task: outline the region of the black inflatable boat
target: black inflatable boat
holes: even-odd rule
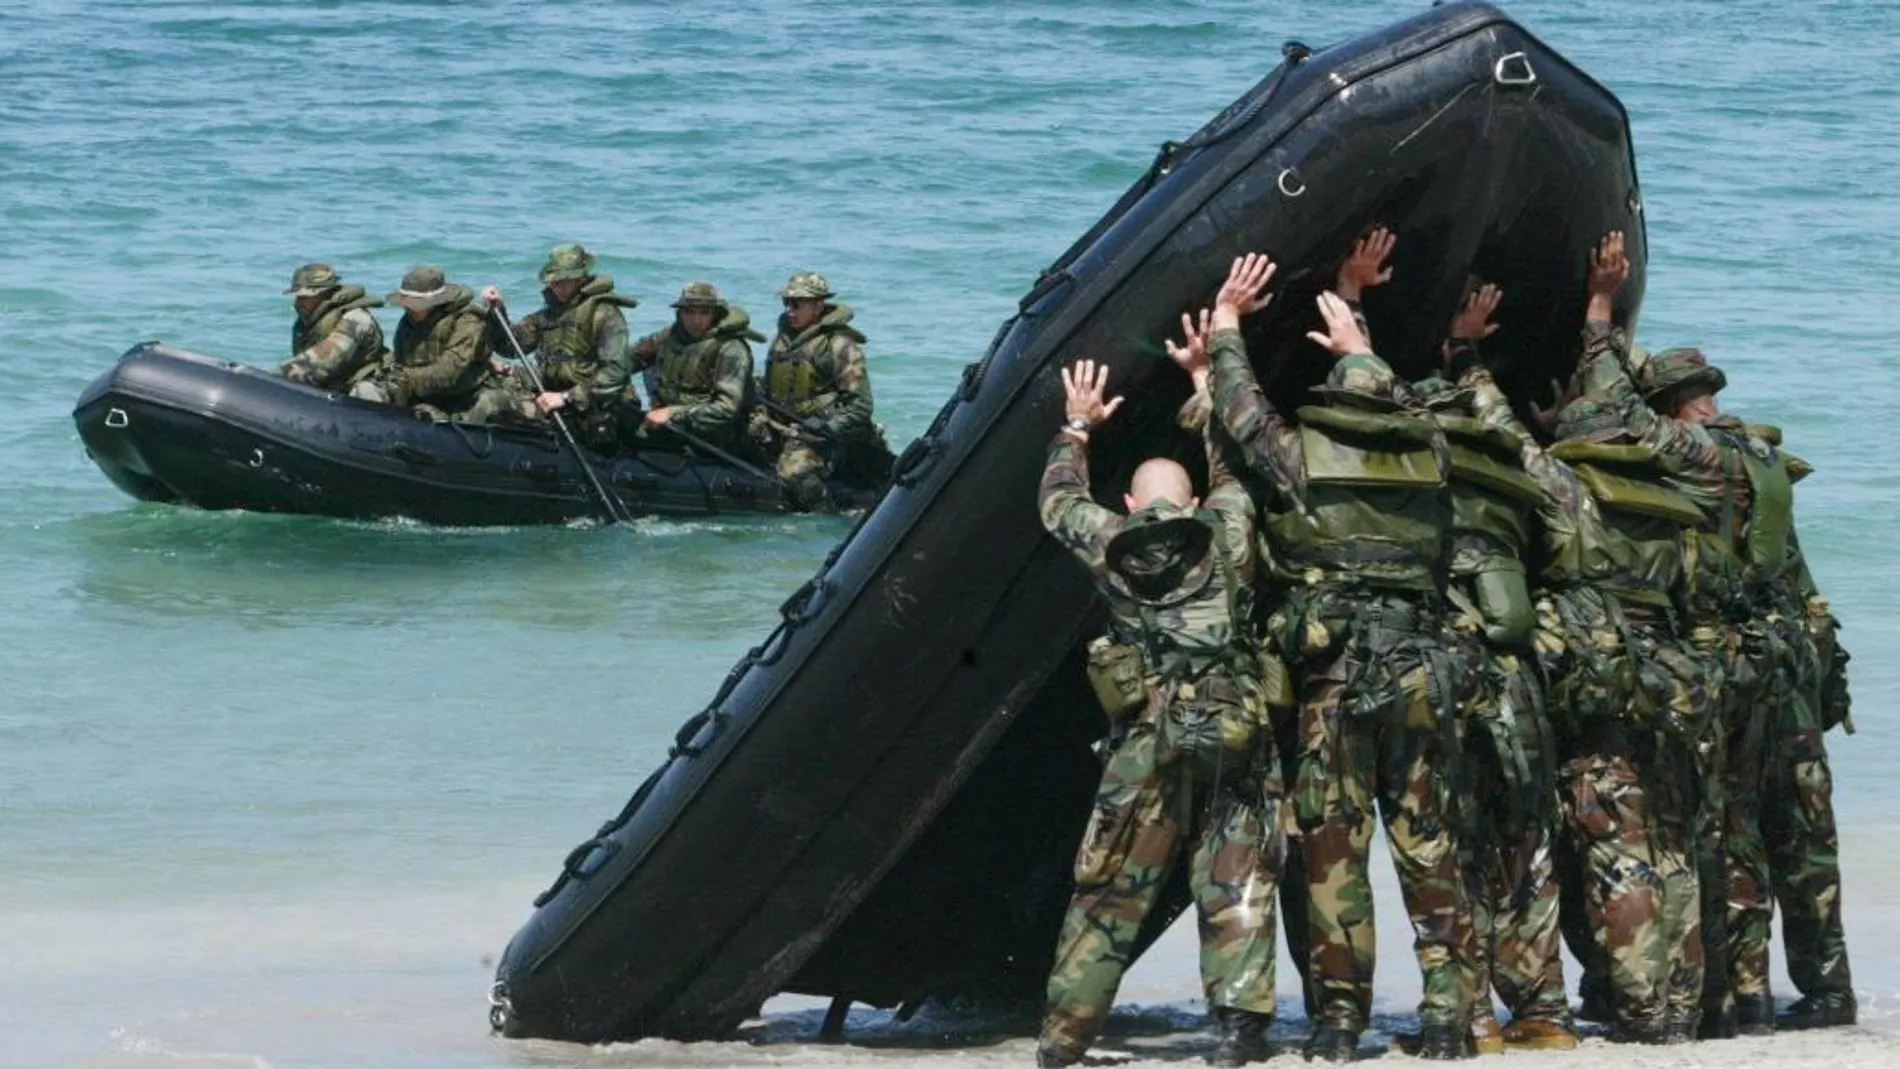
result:
[[[784,624],[739,663],[624,809],[575,850],[499,962],[491,1019],[505,1035],[589,1039],[726,1034],[775,993],[788,990],[897,1006],[933,997],[1039,995],[1069,888],[1069,865],[1099,770],[1089,746],[1103,725],[1082,676],[1079,644],[1096,622],[1088,577],[1039,527],[1034,501],[1045,450],[1063,408],[1057,368],[1082,354],[1109,361],[1126,406],[1092,446],[1098,490],[1118,495],[1140,458],[1192,451],[1170,420],[1187,387],[1159,350],[1182,310],[1208,302],[1234,254],[1262,249],[1282,263],[1277,301],[1249,325],[1251,350],[1272,395],[1296,403],[1325,369],[1303,333],[1318,325],[1312,295],[1327,283],[1353,238],[1375,220],[1397,229],[1396,279],[1366,298],[1379,350],[1410,376],[1429,371],[1446,322],[1472,273],[1504,284],[1503,378],[1521,403],[1576,359],[1589,249],[1608,227],[1628,229],[1636,269],[1617,314],[1629,322],[1640,298],[1645,247],[1626,115],[1615,97],[1489,5],[1449,4],[1367,37],[1315,53],[1290,43],[1272,74],[1186,141],[1165,146],[1148,174],[1041,277],[928,430],[899,460],[894,487],[784,608]]]
[[[261,370],[154,343],[137,345],[87,387],[73,414],[89,455],[116,485],[136,498],[208,508],[302,513],[359,519],[402,517],[435,524],[476,526],[558,523],[605,515],[574,454],[549,430],[423,421],[404,410],[297,384]],[[589,453],[594,471],[633,516],[786,512],[779,484],[767,470],[740,456],[736,464],[686,448],[675,451],[652,448],[610,457]],[[866,507],[882,491],[890,456],[855,458],[831,484],[834,498],[843,508]]]

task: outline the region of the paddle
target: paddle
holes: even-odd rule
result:
[[[676,427],[669,422],[657,429],[673,434],[689,445],[704,452],[732,466],[776,485],[778,481],[775,476],[692,433]]]
[[[608,518],[615,524],[630,525],[632,520],[623,502],[601,482],[586,455],[570,431],[560,412],[556,410],[548,413],[563,440],[572,452],[587,480],[606,511]],[[538,371],[521,346],[512,329],[504,306],[497,304],[489,308],[508,341],[520,366],[526,371],[537,395],[547,392]]]
[[[800,417],[792,410],[768,398],[761,396],[755,399],[759,405],[782,420],[801,430],[821,437],[837,445],[837,436],[814,417]]]

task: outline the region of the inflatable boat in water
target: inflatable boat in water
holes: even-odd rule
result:
[[[1164,146],[1149,173],[1039,279],[924,435],[900,456],[892,489],[783,608],[783,624],[735,666],[623,809],[571,853],[498,964],[490,1019],[503,1034],[589,1040],[723,1035],[784,990],[897,1006],[935,997],[1040,995],[1070,888],[1069,868],[1100,769],[1090,745],[1105,727],[1082,674],[1081,642],[1100,624],[1088,575],[1040,529],[1034,500],[1047,445],[1063,413],[1057,369],[1083,354],[1111,363],[1113,388],[1129,401],[1091,447],[1097,490],[1119,494],[1139,459],[1196,451],[1171,422],[1188,386],[1159,350],[1182,311],[1208,302],[1236,253],[1261,249],[1282,264],[1276,302],[1246,327],[1262,380],[1281,403],[1296,403],[1324,372],[1325,358],[1302,335],[1319,324],[1313,302],[1355,237],[1375,221],[1397,230],[1396,279],[1366,296],[1380,351],[1408,376],[1431,370],[1445,325],[1473,274],[1504,284],[1503,381],[1525,403],[1577,357],[1589,248],[1611,227],[1628,230],[1635,270],[1617,315],[1629,323],[1640,299],[1645,248],[1627,119],[1616,97],[1491,6],[1462,2],[1320,52],[1290,43],[1267,78],[1184,142]]]
[[[408,409],[367,402],[284,379],[268,372],[151,342],[136,346],[87,388],[73,414],[89,455],[114,483],[135,498],[207,508],[301,513],[359,519],[401,517],[436,524],[476,526],[559,523],[607,515],[573,453],[550,429],[498,427],[417,419]],[[683,446],[676,449],[647,448],[610,457],[588,453],[593,471],[633,516],[788,512],[779,483],[767,469],[742,456],[723,459]],[[829,484],[841,508],[867,507],[882,492],[891,459],[880,447],[881,456],[854,457]]]

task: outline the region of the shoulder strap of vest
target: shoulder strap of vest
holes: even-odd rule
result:
[[[1675,474],[1679,469],[1679,463],[1671,456],[1659,453],[1648,446],[1637,444],[1595,442],[1581,439],[1571,439],[1553,444],[1548,451],[1553,458],[1572,464],[1592,463],[1601,465],[1646,469],[1662,474]]]
[[[1334,406],[1309,405],[1298,408],[1296,414],[1300,422],[1315,427],[1361,435],[1401,439],[1408,444],[1400,448],[1429,447],[1437,433],[1436,425],[1421,419],[1380,413],[1365,412]]]
[[[1687,526],[1700,526],[1704,520],[1703,512],[1693,499],[1653,479],[1646,479],[1615,470],[1614,466],[1604,466],[1592,463],[1575,463],[1574,470],[1595,499],[1606,508],[1665,518]]]

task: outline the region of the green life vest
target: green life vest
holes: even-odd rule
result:
[[[293,358],[316,344],[336,331],[345,314],[356,309],[370,310],[384,305],[383,299],[368,296],[364,288],[358,285],[344,285],[334,290],[306,321],[301,315],[292,323],[291,354]],[[372,342],[357,353],[352,362],[359,364],[380,363],[387,352],[380,325],[376,325],[371,336]]]
[[[677,323],[662,335],[656,357],[657,379],[655,405],[659,407],[710,402],[719,377],[720,354],[725,346],[735,342],[744,347],[746,355],[746,376],[749,395],[751,378],[751,351],[747,341],[765,341],[764,337],[751,329],[748,314],[737,306],[730,306],[725,314],[705,336],[694,340]]]
[[[597,354],[596,311],[603,304],[626,308],[636,308],[639,302],[634,298],[613,292],[614,282],[610,276],[598,275],[588,280],[575,294],[570,304],[557,308],[550,299],[542,312],[543,322],[537,345],[543,377],[551,389],[565,389],[579,384],[584,375],[575,373],[578,367],[594,364]]]
[[[1535,612],[1526,577],[1524,558],[1531,544],[1535,511],[1545,500],[1540,486],[1523,470],[1520,440],[1508,431],[1472,418],[1441,416],[1435,418],[1448,443],[1453,524],[1449,576],[1476,609],[1491,642],[1518,647],[1529,641],[1535,625]]]
[[[1672,609],[1684,575],[1684,535],[1700,525],[1704,516],[1694,500],[1669,486],[1666,480],[1676,466],[1646,446],[1571,440],[1554,445],[1550,456],[1570,464],[1598,506],[1599,522],[1591,523],[1587,515],[1579,515],[1575,532],[1551,532],[1550,558],[1544,576],[1555,587],[1589,583],[1628,601],[1661,609]]]
[[[1790,561],[1793,524],[1793,487],[1796,475],[1785,455],[1768,438],[1760,437],[1742,455],[1751,490],[1751,503],[1745,536],[1744,551],[1750,582],[1766,585],[1779,577]]]
[[[836,381],[842,365],[837,351],[844,342],[865,343],[865,335],[849,325],[854,313],[847,304],[828,305],[821,321],[793,336],[784,315],[768,352],[764,377],[766,397],[802,417],[816,414],[815,399],[836,389]]]
[[[1268,520],[1281,564],[1310,582],[1355,582],[1382,588],[1436,590],[1450,520],[1445,467],[1439,456],[1443,441],[1434,424],[1411,417],[1360,412],[1343,408],[1308,406],[1299,409],[1305,488],[1304,507]]]
[[[399,368],[423,367],[434,363],[457,334],[472,334],[478,339],[485,336],[487,317],[474,307],[473,295],[465,292],[436,309],[420,325],[405,314],[398,326],[393,362]],[[487,348],[477,344],[475,351],[477,355],[461,369],[455,381],[441,390],[431,391],[425,396],[409,398],[405,403],[423,400],[439,403],[472,397],[489,374]]]

